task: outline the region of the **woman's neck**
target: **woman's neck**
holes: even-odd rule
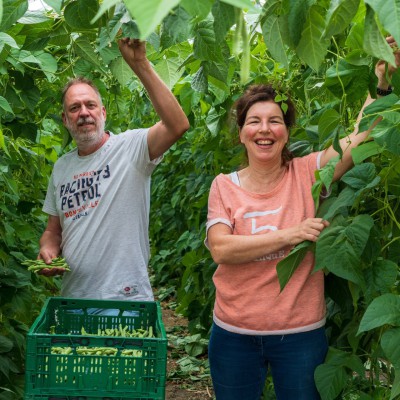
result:
[[[275,164],[272,168],[266,169],[265,166],[261,168],[253,165],[250,165],[242,170],[240,170],[238,174],[239,176],[241,187],[249,191],[259,193],[266,193],[272,190],[280,183],[284,176],[287,169],[286,165],[279,164]]]

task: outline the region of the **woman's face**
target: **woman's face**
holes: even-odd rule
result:
[[[279,105],[272,101],[261,101],[252,105],[248,110],[244,124],[239,134],[241,143],[246,147],[248,155],[249,162],[255,161],[262,162],[281,162],[282,158],[282,151],[288,141],[289,135],[288,130],[285,124],[282,111]]]

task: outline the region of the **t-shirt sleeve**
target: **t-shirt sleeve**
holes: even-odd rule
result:
[[[49,181],[46,195],[42,209],[43,211],[44,212],[50,215],[54,216],[58,216],[56,205],[55,187],[54,184],[54,177],[53,172],[50,177]]]
[[[314,183],[316,180],[315,175],[315,171],[320,169],[321,167],[320,161],[321,161],[322,152],[314,152],[302,157],[297,159],[299,162],[303,164],[303,168],[307,170],[309,175]]]
[[[163,155],[153,160],[150,160],[147,137],[149,132],[148,128],[144,129],[140,129],[125,131],[125,137],[127,148],[131,155],[131,160],[133,164],[138,166],[140,170],[141,170],[150,175],[158,164],[163,160]]]
[[[223,202],[221,194],[220,187],[218,183],[218,176],[212,183],[209,194],[208,205],[208,211],[206,227],[206,237],[204,243],[207,248],[209,248],[208,243],[208,231],[210,227],[218,223],[222,223],[233,229],[230,219],[230,216]]]

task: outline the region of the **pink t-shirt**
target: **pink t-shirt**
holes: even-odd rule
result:
[[[216,290],[216,298],[214,308],[214,320],[217,325],[229,331],[246,334],[286,334],[307,331],[321,327],[325,322],[324,277],[321,271],[311,274],[314,266],[314,258],[312,253],[308,253],[281,293],[276,270],[276,264],[287,255],[291,248],[288,246],[252,262],[232,265],[220,264],[213,277]],[[312,154],[292,160],[282,181],[269,193],[259,194],[246,191],[233,181],[229,175],[220,174],[213,181],[209,196],[207,230],[214,224],[221,223],[228,225],[234,235],[255,235],[286,228],[298,224],[306,218],[315,216],[315,208],[311,190],[315,179],[315,170],[319,168],[319,153]]]

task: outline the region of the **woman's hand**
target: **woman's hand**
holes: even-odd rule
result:
[[[289,244],[293,246],[298,244],[304,241],[309,241],[316,242],[321,232],[328,226],[329,226],[329,222],[320,218],[307,218],[298,225],[291,228],[289,228],[289,233],[288,238]]]
[[[387,42],[394,51],[396,65],[389,64],[385,61],[381,60],[378,61],[375,67],[375,73],[378,79],[378,87],[381,89],[387,89],[391,83],[388,80],[397,69],[400,65],[400,51],[397,46],[396,42],[392,36],[386,38]]]

